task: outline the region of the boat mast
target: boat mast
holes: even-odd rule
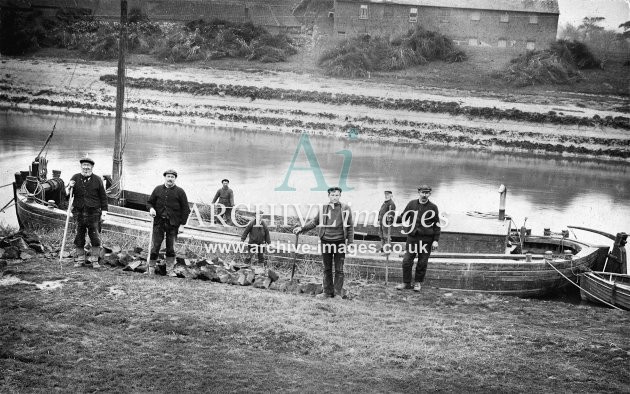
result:
[[[120,32],[119,37],[119,52],[117,77],[117,90],[115,116],[115,134],[113,158],[112,181],[111,194],[120,198],[120,181],[122,173],[122,118],[124,102],[125,66],[126,36],[127,38],[127,0],[121,0]]]

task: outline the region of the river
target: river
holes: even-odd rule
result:
[[[384,190],[392,190],[399,212],[410,199],[417,198],[417,185],[426,183],[433,187],[432,200],[445,212],[497,212],[499,203],[498,186],[503,183],[508,187],[507,212],[519,227],[527,216],[527,225],[537,234],[546,226],[557,232],[569,225],[585,226],[613,233],[630,230],[630,166],[624,163],[602,163],[577,159],[454,149],[423,149],[361,140],[361,134],[340,138],[271,133],[260,131],[207,127],[130,120],[125,122],[124,188],[149,194],[154,186],[162,182],[162,171],[172,167],[180,173],[176,183],[184,188],[192,201],[210,202],[222,178],[228,178],[237,203],[260,204],[264,207],[281,204],[312,204],[327,201],[326,191],[311,191],[319,185],[314,171],[297,169],[313,166],[306,158],[316,159],[322,172],[319,181],[329,186],[338,185],[344,164],[350,169],[342,183],[353,189],[342,192],[342,201],[351,202],[354,210],[378,210],[382,202]],[[16,171],[27,169],[56,122],[55,135],[47,150],[49,173],[54,169],[61,170],[64,181],[79,170],[78,159],[87,153],[97,162],[93,172],[100,175],[111,174],[114,118],[4,111],[0,115],[0,186],[12,182]],[[294,191],[280,191],[300,141],[302,143],[287,184]],[[16,225],[15,212],[13,207],[0,215],[0,222]],[[11,187],[0,188],[0,208],[12,198]],[[583,233],[576,233],[580,239],[594,240]]]

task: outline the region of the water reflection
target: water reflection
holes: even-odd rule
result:
[[[417,197],[416,186],[426,182],[434,187],[432,199],[445,211],[496,211],[498,207],[498,185],[508,185],[508,209],[520,227],[525,216],[529,217],[528,224],[537,229],[551,227],[558,230],[569,224],[588,226],[612,232],[629,231],[630,213],[628,165],[585,162],[575,159],[533,157],[521,154],[477,152],[451,148],[429,149],[363,141],[360,135],[356,140],[310,136],[310,140],[326,181],[330,186],[337,185],[344,157],[336,152],[346,148],[352,152],[352,161],[347,184],[354,189],[343,193],[342,201],[352,202],[353,209],[367,210],[378,209],[382,201],[383,190],[393,190],[396,203],[401,210],[407,201]],[[289,185],[298,189],[294,192],[278,192],[273,190],[282,184],[297,146],[299,135],[278,135],[257,131],[133,121],[126,122],[125,168],[124,187],[132,190],[149,192],[153,186],[161,182],[163,170],[168,167],[176,168],[180,174],[178,184],[185,188],[191,200],[209,202],[223,177],[229,178],[238,203],[288,204],[318,203],[326,200],[326,193],[310,191],[318,184],[311,171],[296,171],[291,174]],[[65,180],[78,170],[78,158],[88,152],[96,161],[95,174],[111,174],[114,119],[110,118],[25,114],[5,111],[0,117],[2,184],[12,182],[14,171],[25,170],[39,150],[56,120],[55,137],[47,152],[51,170],[60,169]],[[10,188],[0,190],[1,206],[11,198]],[[295,166],[309,167],[305,155],[301,151]],[[9,214],[0,214],[0,220],[15,222]]]

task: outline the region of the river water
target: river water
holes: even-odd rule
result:
[[[327,201],[326,191],[312,191],[318,184],[313,171],[301,171],[296,167],[312,167],[307,158],[316,158],[327,187],[339,184],[344,163],[350,167],[342,183],[353,189],[342,192],[342,201],[351,202],[354,210],[378,210],[382,202],[384,190],[392,190],[399,212],[410,199],[417,198],[417,185],[426,183],[434,187],[431,199],[445,212],[497,212],[499,203],[498,186],[503,183],[508,187],[507,212],[520,227],[527,216],[527,226],[537,233],[546,227],[559,231],[569,225],[585,226],[613,233],[630,230],[630,166],[623,163],[612,164],[558,157],[548,158],[513,153],[479,152],[452,148],[428,149],[364,141],[359,134],[343,138],[303,137],[297,134],[276,134],[268,132],[129,120],[125,122],[124,189],[148,193],[163,180],[162,173],[166,168],[174,168],[180,173],[176,183],[185,189],[190,200],[209,203],[223,178],[230,179],[236,203],[261,204],[265,211],[280,204],[314,204]],[[111,174],[114,118],[73,115],[40,114],[5,111],[0,114],[0,185],[12,182],[16,171],[27,169],[56,122],[55,135],[47,151],[49,175],[55,169],[61,170],[64,181],[79,170],[78,159],[87,153],[97,162],[94,171],[97,175]],[[299,142],[310,143],[311,150],[302,144],[287,185],[292,191],[278,191],[286,176]],[[15,212],[13,207],[0,215],[0,222],[16,224]],[[0,188],[0,208],[12,197],[11,187]],[[583,233],[576,233],[579,239],[595,240]]]

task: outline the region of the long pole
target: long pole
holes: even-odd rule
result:
[[[63,237],[62,242],[62,244],[59,256],[59,260],[60,270],[63,271],[62,261],[68,229],[69,225],[69,221],[74,197],[73,193],[73,189],[71,186],[70,191],[70,198],[68,204],[68,209],[66,213],[66,218]]]
[[[295,244],[295,248],[293,252],[293,261],[291,274],[291,278],[290,282],[292,283],[293,282],[296,266],[297,251],[299,236],[299,234],[296,234]]]
[[[122,171],[122,117],[124,106],[125,70],[125,58],[127,30],[127,0],[121,0],[120,34],[119,35],[119,53],[117,77],[117,91],[116,102],[115,125],[115,134],[113,158],[112,181],[112,194],[117,195],[120,189],[120,182]]]

